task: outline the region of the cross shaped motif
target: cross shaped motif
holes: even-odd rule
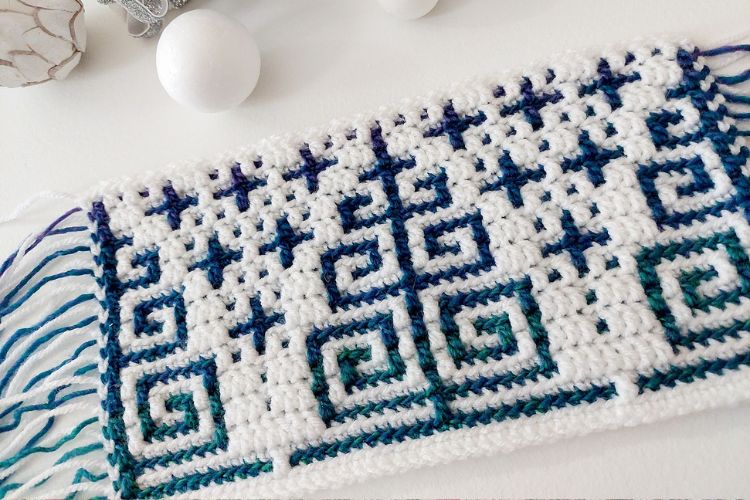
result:
[[[591,140],[588,131],[583,131],[579,136],[579,143],[580,153],[577,157],[570,159],[565,157],[561,165],[563,172],[574,171],[580,171],[583,167],[587,172],[587,176],[594,186],[597,187],[604,183],[603,168],[611,161],[624,155],[623,147],[619,146],[612,150],[605,149],[601,148]]]
[[[313,238],[313,232],[302,233],[302,232],[296,233],[289,222],[288,217],[285,215],[276,220],[276,235],[272,241],[263,245],[258,249],[261,256],[279,249],[279,254],[281,263],[285,269],[289,268],[293,263],[294,257],[293,250],[298,244]]]
[[[320,160],[316,160],[306,143],[300,152],[302,163],[297,170],[288,172],[283,175],[284,180],[290,180],[302,177],[306,180],[308,190],[311,192],[316,192],[319,186],[318,175],[331,166],[335,165],[338,162],[336,158],[329,159],[324,157]]]
[[[251,314],[247,322],[238,324],[228,331],[230,338],[237,338],[244,335],[251,334],[254,346],[258,354],[264,354],[265,350],[265,337],[268,330],[276,324],[285,324],[284,315],[281,313],[274,313],[267,315],[262,307],[259,296],[255,296],[250,299]]]
[[[387,144],[382,134],[382,129],[379,124],[371,130],[372,149],[376,160],[372,168],[359,176],[359,182],[365,182],[381,178],[384,173],[388,173],[394,176],[403,170],[412,169],[416,164],[415,160],[411,157],[407,159],[398,158],[394,158],[390,156],[387,150]]]
[[[498,160],[500,174],[497,180],[480,188],[480,192],[497,191],[505,189],[510,202],[515,209],[523,206],[523,201],[521,193],[521,188],[531,181],[537,182],[544,178],[546,174],[544,167],[540,165],[535,169],[528,169],[522,170],[512,161],[509,151],[504,151],[502,156]]]
[[[563,230],[563,236],[558,242],[546,245],[542,250],[542,256],[546,257],[553,253],[558,254],[567,251],[574,266],[578,271],[579,277],[583,277],[589,271],[584,252],[595,244],[602,245],[609,241],[610,237],[606,229],[599,233],[591,232],[582,232],[577,226],[571,214],[567,209],[562,211],[561,223]]]
[[[144,214],[147,216],[164,213],[172,230],[176,230],[180,227],[181,221],[181,214],[187,207],[197,205],[198,199],[192,196],[186,195],[183,199],[179,196],[171,184],[167,184],[162,189],[164,196],[164,201],[158,206],[149,208]]]
[[[208,240],[208,251],[206,257],[202,260],[189,267],[189,271],[200,269],[206,270],[207,274],[207,279],[214,289],[219,289],[223,282],[223,271],[226,266],[235,261],[239,261],[242,255],[242,250],[237,250],[225,249],[220,242],[216,233]]]
[[[624,85],[641,79],[641,75],[637,72],[628,75],[616,74],[613,73],[609,64],[605,59],[601,59],[598,65],[598,71],[600,78],[587,85],[583,85],[579,91],[579,97],[592,94],[598,91],[602,92],[609,104],[612,110],[614,110],[622,106],[622,102],[618,90]]]
[[[266,180],[253,177],[249,178],[244,175],[239,164],[235,164],[231,169],[231,183],[229,187],[219,190],[213,194],[214,199],[219,199],[224,197],[235,196],[235,201],[240,212],[245,212],[249,207],[249,193],[257,188],[266,184]]]
[[[521,112],[523,113],[525,118],[535,131],[541,128],[544,124],[543,120],[540,114],[540,110],[548,104],[560,101],[563,97],[561,93],[556,90],[555,92],[535,94],[532,83],[529,78],[525,77],[522,82],[520,88],[522,99],[511,105],[507,105],[501,108],[500,112],[500,116],[504,117]]]
[[[425,132],[424,137],[437,137],[445,134],[454,150],[465,149],[465,145],[462,134],[472,126],[477,126],[486,120],[486,116],[481,110],[475,116],[459,116],[454,109],[452,101],[450,101],[443,107],[443,118],[440,125]]]

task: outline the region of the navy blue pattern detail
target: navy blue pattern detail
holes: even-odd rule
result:
[[[351,273],[353,279],[356,280],[361,278],[376,270],[381,269],[382,261],[380,254],[377,250],[377,245],[367,248],[367,254],[369,258],[369,262],[367,265],[355,268]],[[371,241],[365,241],[366,244],[371,244]]]
[[[132,353],[123,353],[119,340],[121,328],[120,299],[130,285],[118,279],[116,252],[125,246],[132,245],[132,238],[115,238],[109,225],[110,219],[102,201],[95,201],[89,214],[95,228],[92,238],[100,253],[93,257],[101,272],[96,281],[104,293],[101,305],[108,313],[104,322],[100,326],[105,342],[102,355],[107,361],[107,367],[101,378],[107,394],[101,405],[107,416],[107,424],[103,431],[105,438],[116,444],[108,457],[110,464],[118,469],[118,479],[114,484],[115,491],[124,498],[149,498],[181,492],[197,490],[209,484],[256,476],[272,472],[272,461],[259,459],[219,468],[217,476],[197,473],[175,478],[153,487],[141,488],[136,480],[144,470],[163,465],[182,462],[227,447],[227,437],[214,359],[202,358],[188,366],[170,368],[162,372],[145,376],[138,382],[141,392],[140,401],[148,401],[141,393],[149,387],[178,378],[192,375],[201,376],[210,402],[210,412],[215,431],[211,441],[174,453],[140,460],[133,455],[127,445],[129,439],[124,422],[124,408],[120,390],[121,385],[120,370],[130,364],[159,359],[184,346],[184,332],[188,332],[183,320],[186,314],[180,294],[173,292],[161,303],[153,302],[151,308],[173,307],[179,344],[167,344]],[[192,425],[188,414],[192,410],[183,395],[169,404],[172,408],[185,414],[183,422],[172,427],[150,427],[147,421],[145,426],[152,440],[166,437],[170,434],[189,433]],[[142,331],[159,329],[144,320]],[[147,313],[148,307],[140,312]]]
[[[115,445],[108,457],[110,464],[118,469],[120,479],[114,485],[115,490],[124,496],[135,497],[139,491],[134,470],[134,458],[127,448],[128,438],[123,421],[124,408],[119,393],[120,384],[119,367],[122,354],[118,340],[121,325],[119,314],[113,314],[113,310],[119,312],[119,301],[123,291],[122,283],[118,280],[116,252],[118,248],[118,239],[114,237],[109,225],[110,219],[102,201],[94,201],[89,217],[95,225],[95,231],[92,236],[94,243],[99,246],[100,254],[94,256],[95,263],[101,268],[101,276],[97,277],[97,283],[105,294],[103,306],[108,312],[105,322],[99,326],[105,339],[105,346],[102,355],[107,361],[107,371],[100,376],[106,392],[106,399],[101,403],[108,418],[108,423],[104,430],[104,437],[113,441]]]
[[[605,182],[603,171],[604,167],[613,160],[625,156],[622,147],[618,146],[612,150],[602,149],[591,140],[588,131],[582,131],[579,137],[579,142],[580,154],[574,158],[568,158],[564,159],[561,165],[564,172],[585,170],[589,179],[596,188]]]
[[[134,289],[146,287],[153,284],[158,283],[161,277],[161,269],[159,261],[159,254],[158,249],[149,249],[133,256],[131,260],[131,266],[134,268],[145,268],[143,275],[135,279],[129,281],[124,285],[128,288]]]
[[[208,249],[207,254],[203,259],[189,267],[188,270],[200,269],[206,271],[207,278],[209,282],[214,289],[220,288],[223,282],[223,278],[224,268],[233,262],[239,261],[242,256],[242,250],[234,250],[225,248],[220,242],[217,234],[215,234],[208,240]]]
[[[369,195],[355,194],[357,195],[345,197],[338,205],[338,209],[340,216],[343,230],[346,233],[365,227],[370,227],[386,220],[385,214],[374,214],[365,219],[361,219],[356,215],[356,211],[366,207],[373,203],[373,198]]]
[[[533,130],[538,130],[543,127],[544,123],[539,110],[550,104],[558,103],[563,97],[561,92],[556,90],[552,92],[544,92],[538,93],[534,90],[533,85],[528,78],[524,78],[520,87],[521,98],[515,104],[503,106],[500,111],[500,116],[505,117],[518,113],[523,113],[525,119],[531,125]]]
[[[324,158],[319,160],[314,157],[308,145],[306,145],[299,150],[302,162],[297,169],[286,173],[283,176],[284,180],[289,180],[302,178],[306,181],[307,189],[311,192],[317,191],[319,186],[318,175],[330,167],[336,164],[338,160],[334,159]]]
[[[486,121],[486,115],[480,111],[475,115],[471,116],[459,116],[455,110],[450,100],[443,108],[443,119],[439,125],[425,132],[424,137],[437,137],[445,134],[454,150],[465,149],[465,144],[463,138],[463,133],[473,126],[475,127]]]
[[[259,249],[260,255],[264,255],[278,250],[281,264],[285,269],[291,267],[294,261],[294,248],[301,243],[313,239],[313,232],[296,232],[289,222],[288,217],[285,215],[276,220],[276,235],[271,241],[262,245]]]
[[[267,181],[244,174],[239,164],[207,174],[214,191],[204,198],[235,203],[243,220],[262,233],[264,222],[252,219],[256,204],[277,229],[258,243],[259,256],[277,252],[283,269],[293,267],[297,247],[312,241],[319,221],[308,222],[309,213],[303,213],[301,227],[291,227],[292,209],[336,206],[345,238],[319,248],[319,275],[314,257],[292,272],[253,268],[263,294],[276,294],[276,304],[263,308],[259,289],[235,300],[249,300],[249,316],[228,315],[226,352],[186,358],[180,351],[188,345],[186,290],[160,286],[136,299],[129,328],[139,342],[153,342],[137,352],[123,345],[121,303],[125,294],[159,284],[173,256],[156,241],[133,252],[133,236],[113,235],[103,202],[94,203],[90,215],[96,226],[94,238],[107,318],[103,325],[107,424],[104,435],[116,444],[109,458],[118,472],[117,494],[127,498],[169,495],[268,473],[274,469],[262,444],[255,459],[233,458],[207,470],[189,472],[146,489],[137,480],[144,473],[229,449],[217,370],[247,368],[258,361],[248,345],[264,356],[270,330],[285,335],[285,313],[292,333],[279,341],[285,356],[305,355],[310,371],[300,383],[303,398],[315,397],[320,420],[305,414],[314,432],[380,414],[382,421],[358,431],[340,431],[334,439],[325,432],[292,448],[289,463],[292,467],[336,457],[354,450],[425,437],[445,431],[489,424],[613,398],[617,392],[606,376],[536,391],[519,401],[474,404],[474,398],[537,382],[549,388],[558,374],[545,325],[552,331],[556,313],[542,312],[550,291],[565,291],[572,283],[557,269],[546,269],[549,286],[537,267],[530,274],[550,290],[534,289],[526,268],[503,268],[504,242],[491,242],[489,234],[498,234],[498,217],[527,217],[517,227],[544,258],[563,253],[583,279],[596,252],[609,276],[632,274],[632,257],[650,307],[676,353],[747,336],[748,319],[727,315],[700,328],[685,329],[672,307],[679,300],[698,324],[704,317],[739,305],[750,293],[750,260],[736,230],[655,245],[634,253],[631,248],[596,248],[614,244],[606,228],[613,207],[604,190],[597,190],[589,221],[574,220],[589,183],[560,179],[546,191],[537,183],[559,174],[537,159],[517,166],[509,153],[517,146],[560,151],[560,141],[542,119],[564,95],[554,87],[557,77],[551,69],[539,89],[523,77],[518,100],[499,107],[501,118],[521,114],[535,134],[514,123],[491,124],[478,106],[462,116],[445,100],[442,121],[422,134],[426,137],[445,137],[464,164],[474,164],[478,176],[468,179],[452,156],[430,166],[418,165],[410,150],[401,157],[391,156],[379,123],[344,134],[359,147],[371,146],[375,161],[362,167],[339,166],[347,174],[357,171],[359,185],[328,195],[319,175],[338,162],[330,139],[317,159],[304,144],[298,165],[280,175],[287,183],[274,198],[257,192]],[[632,169],[658,229],[674,228],[733,213],[748,215],[750,186],[742,170],[750,154],[735,138],[740,134],[724,122],[726,107],[714,101],[719,91],[693,53],[681,50],[676,57],[684,79],[666,92],[665,108],[641,115],[657,151],[703,143],[720,158],[722,170],[716,170],[705,155],[673,161],[646,161],[634,167],[625,158],[624,147],[593,142],[594,128],[577,129],[579,152],[562,156],[546,155],[565,172],[583,172],[594,187],[603,187],[608,171]],[[138,375],[135,403],[143,441],[152,444],[196,433],[206,413],[183,383],[165,396],[163,391],[183,377],[199,377],[211,401],[209,412],[216,433],[204,442],[160,455],[134,456],[128,447],[129,429],[124,428],[122,386],[134,383],[119,376],[130,365],[164,359],[176,353],[174,364]],[[668,366],[636,375],[639,392],[660,390],[750,365],[747,353],[724,359],[701,359],[687,366]],[[298,319],[283,310],[289,297],[268,289],[269,281],[321,277],[309,289],[324,290],[323,309],[298,337]],[[599,93],[612,109],[623,108],[623,87],[642,78],[634,68],[635,56],[628,54],[622,75],[614,72],[606,60],[600,60],[595,78],[571,87],[582,97]],[[614,333],[608,341],[617,342],[621,326],[607,311],[608,303],[599,303],[597,277],[589,276],[577,293],[587,332]],[[206,251],[189,269],[203,271],[213,288],[222,288],[226,266],[243,259],[241,247],[212,234]],[[141,190],[143,199],[163,191],[164,201],[144,211],[147,216],[161,215],[172,230],[186,229],[181,218],[205,191],[178,194],[170,183]],[[571,107],[559,117],[568,129],[578,127],[581,117],[611,138],[618,133],[604,109],[567,93]],[[673,195],[663,196],[659,175],[688,179],[674,190],[679,201],[707,194],[727,183],[714,181],[726,172],[733,189],[696,209],[675,213]],[[730,265],[695,264],[673,274],[670,288],[663,286],[659,263],[687,261],[710,250]],[[493,195],[469,204],[460,188],[475,181],[481,194],[498,191],[510,201],[495,212],[485,206],[499,199]],[[149,393],[159,387],[168,418],[161,423],[152,411]],[[419,419],[395,425],[390,417],[405,409],[419,409]],[[698,110],[698,126],[681,127],[685,103]],[[560,212],[562,236],[542,242],[553,219]],[[237,214],[211,206],[224,229]],[[179,231],[175,247],[194,253],[195,245]],[[481,141],[483,160],[464,154],[474,146],[468,135]],[[254,276],[239,276],[241,294],[255,287]],[[524,191],[550,205],[529,213],[533,200],[523,198]],[[229,226],[226,237],[239,239],[246,225]],[[397,115],[392,123],[408,128],[406,115]],[[270,393],[258,400],[271,414]],[[505,98],[505,87],[494,87],[495,99]],[[497,174],[487,158],[498,153]],[[260,382],[269,383],[264,367],[260,369]],[[226,311],[234,311],[238,303],[230,299]],[[696,223],[693,235],[706,233]],[[120,213],[113,229],[124,225]],[[295,208],[277,207],[284,200]],[[309,194],[298,189],[302,179]]]
[[[514,163],[508,151],[504,151],[498,160],[499,170],[499,174],[496,180],[481,187],[479,192],[498,191],[505,190],[509,200],[515,209],[523,206],[523,201],[521,190],[524,186],[530,182],[538,182],[544,178],[546,174],[543,166],[539,165],[533,169],[522,169]]]
[[[476,275],[483,271],[491,270],[495,263],[489,248],[490,240],[483,223],[481,213],[477,211],[458,218],[439,222],[424,228],[425,247],[430,257],[452,253],[459,253],[460,247],[456,244],[446,245],[438,243],[438,239],[461,228],[467,228],[471,230],[472,237],[477,249],[477,257],[475,261],[456,266],[448,267],[437,272],[420,274],[415,283],[419,290],[436,284],[442,281],[448,281],[458,278],[464,278],[470,275]]]
[[[255,296],[250,299],[250,304],[251,312],[248,321],[240,323],[229,330],[229,337],[236,338],[246,335],[251,335],[255,349],[260,354],[265,354],[266,336],[267,331],[276,324],[285,324],[284,315],[281,313],[276,313],[266,314],[261,304],[259,296]]]
[[[442,391],[442,383],[437,372],[435,360],[430,350],[427,329],[424,321],[423,310],[417,291],[424,282],[414,268],[405,222],[409,214],[400,197],[396,175],[404,170],[413,168],[416,164],[413,158],[391,158],[387,151],[387,145],[382,136],[382,131],[379,126],[371,130],[372,145],[376,163],[371,168],[360,175],[360,182],[380,179],[387,200],[386,215],[390,223],[391,233],[394,239],[396,256],[401,272],[399,284],[412,326],[412,336],[417,349],[419,364],[431,387],[429,398],[435,409],[435,420],[441,420],[449,412]]]
[[[567,252],[580,278],[588,273],[589,269],[584,252],[590,248],[595,244],[603,246],[610,238],[607,230],[605,229],[599,232],[580,230],[574,220],[571,213],[567,210],[562,210],[561,223],[563,231],[563,235],[561,239],[554,243],[549,243],[544,246],[542,250],[542,254],[545,258],[551,254],[557,254]]]
[[[244,212],[250,207],[249,193],[262,186],[266,185],[266,180],[253,177],[249,178],[243,174],[240,164],[236,164],[230,168],[231,177],[230,184],[227,188],[221,189],[213,194],[214,199],[219,199],[230,196],[235,197],[235,202],[240,212]]]
[[[321,257],[321,278],[326,288],[329,305],[334,312],[340,308],[346,309],[353,305],[357,305],[363,302],[370,303],[386,295],[396,295],[400,289],[398,283],[373,288],[363,292],[355,293],[347,293],[340,291],[337,282],[336,263],[343,258],[359,255],[365,255],[370,259],[367,266],[354,269],[351,274],[353,279],[361,278],[380,269],[382,264],[382,257],[379,251],[377,239],[372,239],[346,245],[341,245],[324,253]]]
[[[336,262],[345,257],[364,255],[369,262],[363,267],[352,270],[352,278],[363,277],[382,268],[382,259],[376,239],[365,239],[357,243],[343,244],[328,250],[321,257],[321,276],[329,295],[329,304],[334,311],[397,296],[403,297],[412,327],[412,337],[417,348],[419,365],[429,384],[429,389],[399,396],[389,400],[335,410],[326,396],[328,390],[323,381],[318,351],[324,338],[347,331],[359,332],[366,327],[371,330],[379,327],[385,344],[389,345],[391,318],[382,315],[345,327],[333,325],[308,336],[308,358],[314,374],[313,391],[318,398],[321,417],[327,425],[390,408],[404,408],[430,400],[436,411],[436,421],[449,416],[447,400],[450,396],[446,393],[430,348],[422,307],[418,292],[435,284],[478,274],[494,267],[494,260],[489,249],[489,239],[479,211],[428,225],[423,229],[425,249],[430,258],[462,252],[459,245],[447,242],[442,238],[459,229],[469,229],[475,244],[477,254],[474,261],[446,268],[434,273],[417,271],[413,264],[405,222],[415,215],[449,207],[452,200],[446,184],[447,177],[442,169],[415,182],[415,190],[430,189],[435,193],[430,201],[415,203],[403,203],[396,178],[399,173],[415,166],[414,159],[390,158],[380,128],[374,128],[371,133],[376,161],[374,165],[361,174],[360,182],[379,180],[388,202],[383,214],[364,221],[353,216],[353,207],[371,203],[371,198],[362,196],[346,198],[339,206],[340,215],[348,228],[359,228],[388,221],[395,246],[395,252],[401,274],[399,281],[381,284],[355,294],[344,293],[337,287]],[[353,357],[361,361],[369,355],[367,349],[359,348],[344,355],[344,361],[340,366],[346,388],[359,388],[354,381],[363,380],[358,371],[349,366]],[[393,350],[389,350],[389,368],[369,375],[369,380],[383,381],[397,379],[402,375],[401,365]]]
[[[694,142],[697,137],[700,137],[700,132],[693,134],[687,134],[681,137],[677,137],[671,134],[667,128],[671,125],[676,125],[683,121],[683,116],[679,111],[661,110],[650,114],[646,121],[652,140],[657,149],[668,147],[672,148],[678,145]]]
[[[656,180],[660,175],[675,172],[683,174],[690,172],[693,181],[677,187],[676,192],[679,198],[688,198],[698,193],[706,193],[714,188],[714,182],[706,171],[701,157],[641,165],[637,173],[642,190],[650,208],[655,221],[660,228],[664,226],[675,227],[688,224],[695,220],[703,220],[710,215],[717,215],[726,210],[736,210],[738,201],[736,196],[730,196],[710,206],[684,212],[670,211],[664,204],[656,186]]]
[[[133,313],[133,326],[135,335],[139,337],[150,336],[163,333],[164,322],[151,320],[148,316],[156,311],[167,308],[172,310],[176,330],[174,336],[174,340],[149,348],[129,353],[123,356],[123,360],[129,363],[144,360],[152,360],[161,358],[174,352],[178,349],[186,346],[188,336],[185,305],[181,292],[173,291],[168,294],[146,300],[135,306]]]
[[[444,169],[441,168],[437,173],[430,173],[425,178],[417,180],[414,184],[415,191],[418,192],[426,190],[432,190],[435,196],[430,200],[418,203],[410,204],[406,205],[405,210],[407,215],[420,214],[428,212],[435,212],[440,208],[447,208],[452,202],[450,192],[447,186],[447,175]]]
[[[725,131],[720,124],[728,112],[723,104],[712,110],[708,103],[719,93],[715,82],[705,84],[710,71],[707,65],[698,70],[694,68],[696,55],[681,49],[677,53],[677,61],[683,71],[683,79],[677,87],[667,90],[666,96],[669,101],[688,98],[700,114],[700,126],[697,131],[676,138],[666,131],[666,125],[677,121],[677,114],[668,111],[650,115],[649,129],[657,147],[670,148],[701,141],[708,141],[720,158],[725,171],[731,180],[737,192],[718,200],[712,205],[682,212],[669,210],[659,194],[655,181],[661,173],[677,172],[685,173],[689,170],[693,177],[692,183],[679,187],[678,197],[686,197],[709,190],[713,184],[705,171],[702,159],[690,158],[666,162],[651,162],[640,166],[637,173],[641,188],[659,228],[666,226],[674,228],[704,220],[709,216],[743,208],[747,218],[750,199],[750,185],[742,170],[750,155],[750,150],[743,144],[735,154],[731,147],[735,141],[738,132],[734,126]],[[703,84],[707,86],[707,90],[702,89]]]
[[[613,73],[607,60],[601,58],[597,70],[600,77],[591,83],[582,86],[578,93],[580,97],[598,92],[602,93],[609,104],[612,110],[619,109],[622,105],[622,101],[619,93],[619,89],[626,84],[640,80],[642,78],[637,71],[627,75],[617,74]]]
[[[167,184],[162,189],[164,196],[164,201],[158,206],[150,208],[145,211],[145,216],[160,214],[164,214],[172,230],[177,230],[181,224],[181,215],[184,210],[191,206],[196,206],[198,201],[196,197],[188,195],[181,198],[171,184]]]

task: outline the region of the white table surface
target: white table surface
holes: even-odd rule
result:
[[[214,8],[242,20],[255,35],[263,57],[259,87],[239,109],[209,116],[183,109],[169,99],[159,85],[154,67],[155,41],[130,39],[120,18],[107,7],[85,0],[90,50],[68,80],[25,89],[0,89],[0,217],[41,189],[76,193],[100,180],[156,169],[171,161],[210,156],[269,135],[321,125],[334,118],[349,116],[470,77],[528,65],[568,49],[591,48],[648,36],[686,37],[707,48],[748,29],[750,3],[746,0],[643,0],[621,1],[585,0],[443,0],[429,16],[414,22],[401,22],[384,14],[374,0],[191,0],[190,7]],[[640,427],[608,432],[490,457],[424,469],[319,494],[330,497],[512,497],[750,496],[750,404]],[[8,254],[21,238],[62,211],[63,202],[45,202],[35,205],[18,221],[0,225],[0,254]]]

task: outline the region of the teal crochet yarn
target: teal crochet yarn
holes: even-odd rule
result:
[[[735,88],[750,76],[714,74],[712,62],[726,54],[750,50],[744,45],[702,51],[687,43],[637,44],[596,57],[570,58],[521,74],[468,84],[370,116],[300,135],[274,139],[215,160],[100,186],[36,238],[27,241],[0,269],[0,431],[14,442],[0,461],[0,491],[8,497],[81,495],[225,497],[291,495],[435,463],[488,454],[600,430],[648,422],[750,399],[750,191],[745,107],[750,99]]]

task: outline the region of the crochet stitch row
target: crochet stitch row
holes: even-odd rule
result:
[[[105,436],[117,492],[127,498],[214,491],[240,481],[255,494],[293,492],[338,482],[337,473],[358,477],[536,442],[542,436],[567,435],[685,412],[684,394],[699,394],[691,407],[706,407],[750,393],[750,280],[747,160],[749,155],[708,66],[692,46],[660,44],[552,66],[536,73],[475,86],[300,140],[270,142],[217,163],[110,186],[88,202],[101,304]]]

